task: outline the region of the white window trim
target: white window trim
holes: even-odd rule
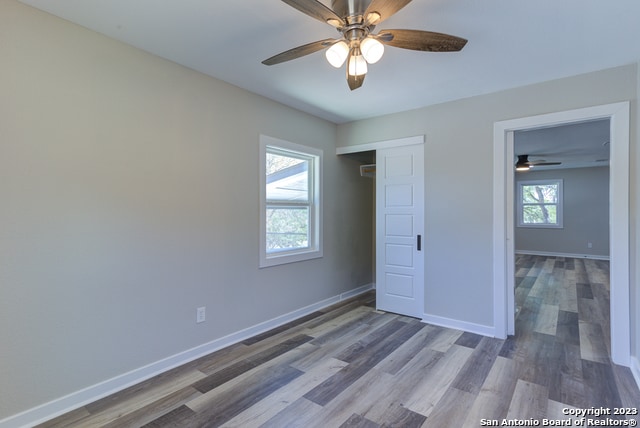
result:
[[[556,229],[563,228],[563,179],[548,179],[546,180],[540,180],[518,181],[517,184],[518,191],[517,202],[517,226],[523,228],[549,228]],[[556,205],[557,224],[538,224],[524,223],[523,214],[523,199],[522,190],[523,186],[540,185],[551,185],[549,184],[558,185],[558,201]]]
[[[260,134],[259,175],[260,215],[259,264],[260,268],[319,258],[323,256],[322,233],[322,176],[323,154],[322,150],[309,147],[271,137]],[[310,222],[309,226],[310,238],[309,247],[304,249],[279,252],[268,254],[266,250],[266,155],[268,147],[285,150],[314,158],[312,169],[313,184],[310,208]]]

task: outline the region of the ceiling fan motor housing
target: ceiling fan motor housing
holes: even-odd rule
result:
[[[342,17],[358,16],[362,16],[367,8],[371,2],[371,0],[331,0],[331,9],[338,15]]]

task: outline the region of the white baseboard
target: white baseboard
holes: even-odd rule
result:
[[[422,321],[426,323],[432,324],[443,327],[460,330],[490,337],[495,337],[495,328],[492,326],[488,326],[456,320],[428,314],[423,314]]]
[[[155,376],[209,354],[218,350],[267,331],[347,299],[364,293],[374,288],[374,284],[368,284],[283,315],[177,354],[102,382],[7,418],[0,420],[0,428],[7,428],[30,427],[56,417],[134,385]]]
[[[341,294],[339,297],[339,301],[348,299],[364,293],[371,290],[375,289],[375,283],[371,283],[366,285],[365,285],[349,291]]]
[[[638,388],[640,388],[640,360],[636,357],[631,357],[630,362],[631,362],[630,367]]]
[[[514,254],[531,255],[544,256],[555,257],[578,258],[598,260],[610,260],[610,256],[600,255],[577,254],[571,253],[550,252],[538,251],[520,250],[516,250]]]

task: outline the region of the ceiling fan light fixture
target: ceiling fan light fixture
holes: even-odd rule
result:
[[[360,49],[358,47],[354,47],[351,51],[347,63],[347,71],[348,75],[353,76],[361,76],[366,74],[368,70],[367,67],[367,62],[361,53]]]
[[[349,54],[349,47],[345,41],[339,41],[326,50],[325,55],[328,62],[335,68],[339,68],[343,65]]]
[[[518,171],[528,171],[531,167],[532,166],[528,159],[528,155],[517,155],[518,159],[515,165],[515,170]]]
[[[372,37],[366,37],[360,44],[360,48],[363,56],[369,64],[373,64],[377,62],[382,58],[384,51],[384,45],[374,38]]]
[[[369,64],[375,63],[381,59],[385,49],[384,45],[417,51],[446,52],[460,51],[466,44],[466,39],[446,34],[420,30],[399,29],[391,30],[382,30],[375,34],[373,32],[376,26],[389,18],[412,1],[410,0],[331,0],[331,6],[325,5],[329,0],[283,0],[286,4],[311,17],[334,27],[342,36],[337,39],[324,39],[298,46],[263,60],[263,64],[269,66],[292,60],[323,50],[328,61],[333,67],[340,68],[346,62],[346,75],[349,88],[353,90],[362,86]]]

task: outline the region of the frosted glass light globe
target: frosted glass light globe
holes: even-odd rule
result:
[[[361,42],[360,47],[362,54],[367,62],[371,64],[375,63],[379,61],[383,55],[384,51],[384,45],[377,40],[371,37],[367,37]]]
[[[358,76],[366,74],[368,70],[367,66],[367,62],[363,56],[362,56],[357,48],[355,48],[349,57],[348,63],[347,68],[348,66],[348,74],[352,76]]]
[[[331,65],[336,68],[340,68],[344,63],[349,53],[349,48],[346,42],[341,41],[331,46],[325,53],[326,58]]]

